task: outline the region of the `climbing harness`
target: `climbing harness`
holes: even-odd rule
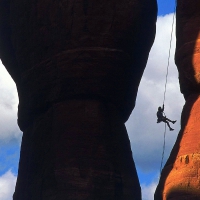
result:
[[[169,62],[171,53],[172,37],[174,29],[175,14],[177,2],[175,0],[175,4],[173,18],[171,33],[170,40],[170,44],[168,56],[167,70],[166,74],[165,83],[164,95],[163,102],[163,106],[165,102],[166,91],[166,89],[168,78],[167,80],[168,76]],[[164,135],[163,150],[161,160],[160,171],[160,175],[161,177],[161,173],[163,164],[164,155],[165,151],[165,144],[166,128],[166,122],[165,124]]]

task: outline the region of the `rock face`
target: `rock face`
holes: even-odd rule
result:
[[[159,184],[156,190],[155,196],[155,200],[181,200],[185,199],[192,200],[200,200],[200,141],[200,136],[199,132],[200,126],[200,99],[199,95],[200,91],[200,50],[200,37],[199,33],[200,27],[200,0],[192,0],[188,1],[182,0],[177,0],[177,41],[175,61],[179,71],[180,87],[186,101],[182,114],[181,123],[181,128],[176,142],[173,148],[170,156],[162,172]]]
[[[157,8],[156,0],[60,0],[56,1],[52,0],[0,0],[0,56],[4,64],[16,83],[19,97],[18,124],[23,133],[17,184],[13,199],[18,200],[94,200],[141,200],[141,194],[140,187],[131,151],[130,144],[124,124],[134,107],[138,86],[145,67],[150,49],[154,39]]]

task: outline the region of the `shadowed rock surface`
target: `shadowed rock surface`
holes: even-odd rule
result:
[[[18,125],[23,132],[18,177],[13,200],[112,200],[141,200],[141,192],[128,137],[124,124],[134,107],[138,86],[146,64],[149,52],[155,36],[155,25],[157,10],[156,0],[51,0],[0,0],[0,58],[16,83],[19,96]]]
[[[182,0],[177,0],[177,12],[176,16],[177,20],[177,28],[176,32],[177,38],[177,42],[175,59],[179,72],[180,87],[186,101],[182,112],[181,127],[177,140],[173,148],[169,158],[165,166],[162,171],[160,181],[155,193],[155,200],[199,200],[200,198],[200,142],[199,144],[200,138],[200,100],[199,96],[200,88],[200,50],[200,37],[199,33],[200,29],[200,0],[192,0],[188,1]]]

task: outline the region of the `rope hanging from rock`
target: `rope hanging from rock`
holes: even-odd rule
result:
[[[174,25],[175,17],[176,9],[177,1],[175,1],[175,4],[173,17],[172,26],[170,40],[170,44],[168,56],[167,69],[165,81],[165,87],[164,91],[163,106],[165,102],[166,92],[166,88],[168,79],[169,63],[171,53],[172,37],[174,29]],[[164,156],[165,150],[165,143],[166,127],[166,122],[165,124],[164,137],[163,148],[161,161],[160,170],[160,176],[161,174],[163,163]]]
[[[175,19],[174,21],[175,17],[175,9],[174,12],[172,26],[170,40],[170,44],[168,56],[167,70],[166,75],[165,87],[164,92],[163,104],[164,106],[166,93],[166,88],[168,79],[168,75],[169,63],[171,52],[172,37],[174,27],[174,23]],[[176,5],[175,6],[176,8]]]

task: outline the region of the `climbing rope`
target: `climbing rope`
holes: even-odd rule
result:
[[[175,14],[175,9],[174,12],[172,26],[170,40],[170,44],[168,56],[167,69],[166,76],[165,81],[166,79],[165,83],[164,96],[163,100],[163,104],[164,106],[166,92],[166,88],[168,79],[169,63],[170,58],[171,54],[171,49],[172,41],[172,37],[174,29]],[[176,8],[176,5],[175,6]]]
[[[172,26],[170,40],[170,44],[168,56],[167,69],[165,81],[165,87],[164,91],[163,106],[165,102],[166,92],[166,88],[168,79],[169,63],[171,53],[172,37],[174,29],[175,14],[177,3],[177,1],[175,1],[175,4],[173,17]],[[163,164],[164,155],[165,151],[165,144],[166,128],[166,124],[165,122],[164,137],[163,148],[161,161],[160,170],[160,175],[161,177],[161,173]]]
[[[166,122],[165,124],[164,137],[163,149],[162,154],[161,162],[160,169],[160,175],[161,177],[161,173],[163,164],[164,155],[165,149],[165,143],[166,129]]]

